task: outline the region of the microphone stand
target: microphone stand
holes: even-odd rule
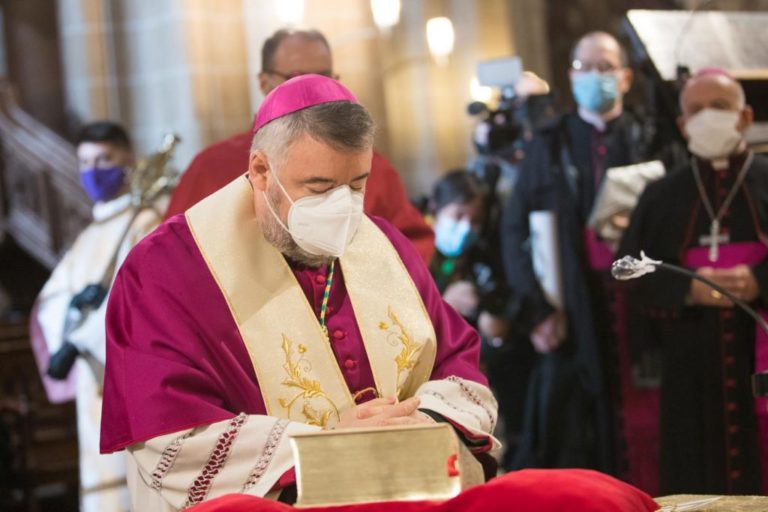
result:
[[[649,258],[641,251],[641,259],[627,256],[615,261],[611,268],[611,275],[618,280],[628,280],[640,277],[646,274],[653,272],[657,269],[663,269],[686,276],[704,283],[730,300],[754,319],[764,332],[768,335],[768,323],[750,306],[716,283],[688,269]],[[758,397],[768,397],[768,370],[752,375],[753,396]]]

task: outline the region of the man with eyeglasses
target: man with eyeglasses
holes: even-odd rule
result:
[[[592,32],[581,38],[572,51],[570,78],[576,108],[555,121],[536,136],[527,149],[517,185],[503,212],[501,237],[508,281],[519,301],[519,316],[539,357],[533,372],[522,441],[515,460],[516,467],[590,467],[613,473],[617,472],[616,405],[619,388],[616,358],[616,337],[613,331],[612,289],[608,270],[613,257],[612,250],[585,226],[607,169],[637,163],[648,158],[651,134],[637,118],[626,111],[623,100],[631,85],[633,77],[625,52],[614,37],[604,32]],[[534,272],[531,214],[541,213],[556,219],[554,236],[558,243],[563,295],[560,309],[548,302]]]
[[[265,95],[288,79],[307,74],[315,74],[337,79],[334,73],[331,49],[325,36],[317,30],[292,30],[280,29],[266,40],[262,48],[262,71],[258,76],[261,91]],[[247,130],[210,146],[199,153],[182,176],[179,184],[173,193],[165,219],[184,212],[196,203],[245,173],[251,144],[251,131]],[[401,231],[416,247],[423,260],[428,263],[434,251],[434,235],[420,214],[409,201],[397,171],[382,155],[374,151],[365,205],[365,213],[385,218]]]

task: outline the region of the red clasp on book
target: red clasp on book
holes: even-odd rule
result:
[[[447,472],[449,477],[456,477],[460,475],[460,472],[457,464],[458,460],[458,454],[453,454],[448,457],[446,464],[447,464]]]

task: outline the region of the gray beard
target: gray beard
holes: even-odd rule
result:
[[[271,212],[267,211],[261,220],[261,226],[264,238],[280,252],[286,257],[296,263],[313,268],[316,268],[328,265],[334,259],[331,257],[314,255],[307,252],[298,246],[289,233],[280,225]],[[284,198],[281,190],[275,186],[269,186],[265,197],[276,212],[280,209]]]

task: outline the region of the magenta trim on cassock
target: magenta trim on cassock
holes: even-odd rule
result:
[[[609,247],[606,243],[599,238],[594,230],[587,228],[583,232],[583,237],[585,248],[590,266],[594,270],[605,270],[610,268],[615,258],[615,251]]]
[[[709,247],[697,247],[689,249],[684,253],[684,265],[689,268],[695,269],[708,266],[717,269],[730,268],[740,264],[754,266],[768,258],[768,247],[758,242],[738,242],[719,246],[719,256],[717,261],[709,262]],[[756,348],[755,371],[761,371],[768,370],[768,335],[758,326],[756,330]],[[768,310],[759,310],[760,315],[768,321]],[[765,406],[762,411],[765,412]]]
[[[722,269],[726,268],[730,268],[740,264],[744,264],[750,266],[756,265],[768,257],[768,247],[758,242],[737,242],[718,246],[718,260],[714,262],[709,262],[709,246],[694,247],[687,250],[684,254],[683,263],[685,267],[695,269],[703,267],[709,267]]]
[[[738,242],[719,246],[718,260],[714,262],[709,261],[709,247],[697,247],[687,250],[684,254],[684,266],[694,269],[708,266],[714,268],[730,268],[740,264],[754,266],[768,258],[768,247],[758,242]],[[759,397],[754,400],[760,436],[760,447],[764,470],[763,475],[763,488],[768,490],[768,400],[764,397]],[[755,371],[760,372],[768,370],[768,336],[759,325],[756,325],[755,344]],[[763,319],[768,322],[768,310],[759,308],[758,312]]]

